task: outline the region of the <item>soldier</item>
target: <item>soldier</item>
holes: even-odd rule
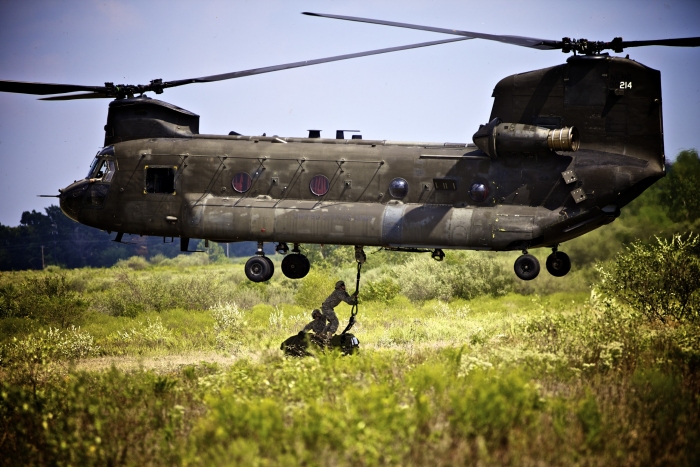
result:
[[[345,285],[343,281],[337,281],[334,292],[322,303],[322,310],[324,315],[328,322],[324,332],[327,339],[328,339],[337,331],[339,324],[338,319],[333,309],[343,301],[351,305],[357,304],[357,298],[358,290],[352,296],[347,293],[345,289]]]
[[[312,331],[319,336],[323,334],[326,326],[326,318],[323,314],[319,309],[313,309],[312,316],[313,320],[304,327],[300,334]]]

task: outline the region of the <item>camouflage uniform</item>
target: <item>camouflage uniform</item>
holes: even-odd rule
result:
[[[303,328],[303,332],[313,331],[315,334],[320,335],[324,332],[326,325],[326,317],[322,314],[320,310],[316,309],[312,311],[312,316],[314,319]]]
[[[328,321],[328,324],[325,329],[325,333],[329,337],[337,331],[339,325],[339,321],[333,309],[343,301],[351,305],[357,304],[357,297],[349,295],[345,290],[341,288],[341,285],[336,285],[336,290],[322,303],[322,310],[324,315]]]

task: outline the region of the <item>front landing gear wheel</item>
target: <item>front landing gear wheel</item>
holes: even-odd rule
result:
[[[551,253],[547,258],[546,263],[546,268],[549,273],[553,276],[558,277],[563,277],[570,271],[571,267],[571,262],[569,256],[565,253],[558,251]]]
[[[291,254],[284,258],[281,265],[283,274],[290,279],[300,279],[306,276],[310,269],[310,263],[306,256],[301,254]]]
[[[525,280],[530,280],[535,279],[538,275],[540,271],[540,266],[539,262],[536,257],[529,254],[524,254],[515,261],[514,268],[516,274],[520,279]]]
[[[245,273],[248,279],[254,282],[263,282],[269,280],[272,276],[274,272],[274,267],[271,260],[263,256],[254,256],[248,260],[244,268]]]

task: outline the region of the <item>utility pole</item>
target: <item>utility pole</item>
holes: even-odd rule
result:
[[[42,270],[46,269],[45,268],[44,255],[44,247],[42,244],[41,248],[42,260]]]
[[[229,258],[229,243],[227,243],[226,246],[226,257]]]

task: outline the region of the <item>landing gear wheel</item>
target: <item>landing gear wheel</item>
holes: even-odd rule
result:
[[[524,254],[515,261],[514,268],[517,277],[523,280],[530,280],[535,279],[538,275],[540,271],[540,266],[539,262],[536,257],[529,254]]]
[[[546,268],[549,273],[553,276],[558,277],[563,277],[570,271],[571,267],[571,262],[569,257],[565,252],[556,251],[549,255],[546,260]]]
[[[445,254],[442,249],[435,249],[432,253],[431,255],[432,259],[436,260],[436,261],[440,262],[444,260]]]
[[[265,280],[268,280],[273,276],[275,268],[274,269],[274,265],[272,261],[269,257],[263,256],[264,259],[268,262],[270,269],[269,275],[267,279]]]
[[[254,256],[247,261],[244,270],[248,279],[254,282],[263,282],[269,280],[272,276],[274,269],[271,260],[263,256]]]
[[[284,258],[281,265],[283,274],[290,279],[300,279],[306,276],[310,269],[310,263],[306,256],[301,254],[291,254]]]

